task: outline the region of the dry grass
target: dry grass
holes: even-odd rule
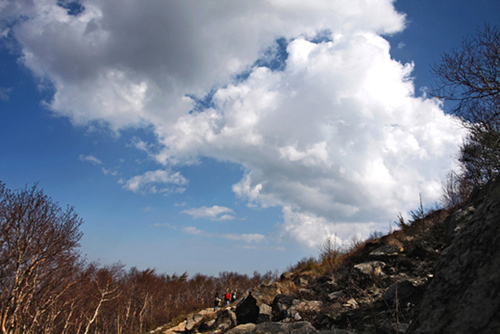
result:
[[[400,229],[388,233],[384,235],[381,233],[374,233],[367,239],[363,241],[356,238],[352,239],[350,244],[346,247],[340,247],[334,242],[335,238],[330,236],[325,239],[322,245],[319,246],[319,255],[317,259],[313,257],[304,258],[298,262],[293,266],[289,267],[288,271],[298,274],[306,272],[311,272],[315,273],[317,277],[327,274],[332,274],[339,273],[351,267],[366,257],[366,253],[365,248],[368,243],[379,243],[394,246],[402,253],[416,238],[433,238],[436,233],[436,229],[442,229],[441,224],[450,213],[452,209],[440,209],[425,211],[421,205],[418,210],[412,212],[412,219],[407,221],[404,220],[401,215],[398,218],[399,222],[395,222]]]

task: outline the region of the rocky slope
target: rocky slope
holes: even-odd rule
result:
[[[250,333],[337,333],[500,333],[500,180],[475,192],[465,207],[450,215],[445,211],[438,211],[416,221],[402,230],[360,245],[340,258],[329,268],[322,267],[304,271],[284,273],[278,282],[261,286],[247,293],[237,304],[217,312],[208,309],[190,316],[181,324],[168,330],[158,329],[157,333],[186,333],[203,332],[237,334]]]
[[[426,290],[419,312],[408,333],[500,333],[500,179],[498,181],[472,195],[467,206],[450,216],[446,221],[447,235],[450,245],[442,253],[435,265],[435,277]]]

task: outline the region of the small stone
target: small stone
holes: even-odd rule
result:
[[[347,304],[343,304],[344,307],[349,307],[355,309],[359,307],[360,306],[358,304],[354,298],[349,299],[346,303]]]
[[[337,291],[332,293],[328,295],[328,297],[330,300],[334,300],[339,298],[345,296],[345,293],[341,290],[342,291]]]
[[[381,259],[386,258],[397,256],[399,254],[398,250],[399,249],[394,246],[390,245],[385,245],[383,246],[378,248],[370,253],[369,256],[372,258],[378,258],[376,259],[383,258]]]

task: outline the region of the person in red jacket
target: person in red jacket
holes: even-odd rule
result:
[[[229,291],[227,289],[225,296],[226,307],[227,306],[229,306],[230,298],[231,300],[231,295]]]

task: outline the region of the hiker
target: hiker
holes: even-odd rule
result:
[[[218,292],[215,293],[214,304],[214,311],[217,311],[219,307],[220,303],[220,301],[221,301],[219,297]]]
[[[227,289],[225,296],[226,307],[227,306],[229,306],[230,298],[231,300],[231,295],[229,291]]]
[[[236,292],[233,292],[231,296],[231,303],[235,302],[237,297]]]

